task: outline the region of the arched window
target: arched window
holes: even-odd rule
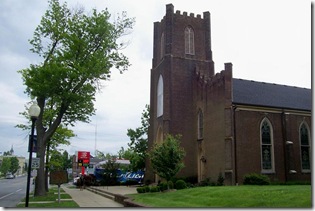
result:
[[[309,148],[310,150],[309,131],[306,123],[303,122],[300,127],[300,139],[301,153],[301,157],[302,171],[306,171],[310,170],[310,155]]]
[[[159,77],[157,88],[157,117],[159,117],[163,115],[163,78],[161,74]]]
[[[201,109],[199,109],[198,114],[198,140],[204,139],[203,138],[203,113]]]
[[[164,33],[162,33],[161,38],[161,42],[160,51],[161,49],[160,54],[160,58],[162,59],[164,57],[165,53],[165,42]]]
[[[193,27],[186,27],[185,30],[185,53],[188,54],[194,55],[195,54],[194,47],[194,32],[192,28]]]
[[[272,126],[268,119],[266,117],[261,123],[260,129],[261,145],[261,160],[262,172],[274,172],[274,159],[273,140],[273,131]]]

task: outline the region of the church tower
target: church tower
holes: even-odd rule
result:
[[[184,161],[187,168],[182,169],[178,176],[189,177],[198,175],[197,155],[198,123],[198,111],[194,97],[194,80],[196,76],[196,72],[202,72],[203,76],[210,77],[214,75],[214,63],[212,59],[211,43],[210,12],[204,12],[203,17],[185,12],[181,14],[179,10],[174,13],[174,7],[171,3],[166,6],[166,14],[161,21],[154,23],[154,37],[153,56],[151,74],[150,105],[150,125],[148,138],[149,140],[149,150],[155,142],[162,142],[166,134],[181,135],[181,145],[185,148],[186,156]],[[147,160],[146,180],[157,181]]]
[[[154,144],[162,142],[166,134],[181,135],[180,143],[186,153],[184,160],[184,167],[175,177],[182,178],[191,183],[201,182],[209,178],[213,181],[224,181],[224,185],[232,185],[241,184],[245,175],[251,173],[263,174],[269,177],[271,181],[311,181],[311,171],[309,157],[310,151],[311,135],[308,128],[311,123],[311,90],[307,89],[246,80],[233,78],[233,63],[224,63],[224,69],[219,72],[215,73],[211,47],[210,12],[204,12],[202,17],[191,13],[175,11],[172,4],[167,4],[166,9],[166,14],[161,21],[154,23],[154,37],[153,56],[151,73],[150,106],[150,125],[148,135],[148,146],[150,151]],[[155,175],[150,166],[149,158],[147,161],[144,182],[157,182],[162,179]]]

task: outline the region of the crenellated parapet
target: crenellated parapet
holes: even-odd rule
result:
[[[195,71],[195,77],[197,82],[203,85],[207,85],[208,87],[222,85],[226,82],[231,81],[232,77],[232,63],[225,63],[225,69],[218,73],[212,76],[207,73],[207,71],[198,68],[198,66],[196,66]]]
[[[180,10],[176,10],[175,14],[174,12],[174,8],[173,4],[167,4],[166,7],[166,13],[169,13],[174,14],[179,17],[179,16],[188,17],[194,18],[201,19],[201,15],[199,14],[197,14],[196,17],[194,13],[189,13],[189,14],[188,16],[188,12],[185,11],[181,12]],[[207,15],[208,12],[205,12],[203,18],[207,18],[208,17],[208,13]]]

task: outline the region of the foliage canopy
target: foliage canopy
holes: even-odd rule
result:
[[[95,113],[94,103],[96,92],[101,89],[101,82],[110,79],[111,72],[111,68],[117,68],[122,74],[130,65],[128,59],[121,51],[125,46],[125,42],[119,42],[119,38],[127,34],[133,28],[134,18],[128,18],[125,11],[120,15],[111,23],[110,14],[107,9],[103,10],[99,12],[95,9],[86,14],[83,8],[69,10],[66,3],[60,4],[58,0],[49,0],[49,7],[34,32],[33,38],[29,41],[32,46],[31,51],[39,55],[44,60],[38,64],[31,64],[29,68],[20,70],[24,84],[27,86],[25,91],[31,98],[36,99],[41,111],[36,123],[38,151],[36,155],[40,158],[40,162],[44,163],[45,151],[47,144],[62,122],[65,126],[73,125],[78,121],[86,122],[90,121],[89,117]],[[47,194],[44,188],[44,167],[41,166],[36,177],[35,196]]]
[[[148,130],[149,126],[150,114],[149,116],[150,106],[145,104],[145,108],[142,113],[141,120],[141,126],[136,128],[137,129],[128,129],[127,131],[127,135],[130,139],[130,143],[128,143],[128,147],[129,146],[131,151],[133,152],[130,158],[131,166],[132,169],[136,171],[137,170],[146,168],[145,167],[145,162],[147,154],[148,144]]]
[[[152,167],[156,174],[165,179],[168,181],[172,179],[184,166],[183,159],[185,155],[186,154],[184,150],[180,145],[179,141],[180,137],[179,135],[175,136],[168,134],[165,139],[162,143],[156,143],[149,153],[149,155]]]

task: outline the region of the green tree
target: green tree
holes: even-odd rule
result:
[[[18,171],[19,167],[19,161],[17,157],[14,156],[9,158],[10,160],[10,166],[9,171],[13,174],[14,174]]]
[[[101,166],[104,170],[103,181],[104,179],[104,185],[116,185],[117,183],[117,171],[120,167],[120,165],[113,159],[108,159],[106,163]]]
[[[62,165],[64,170],[67,170],[68,168],[72,168],[72,162],[71,157],[70,157],[68,152],[66,151],[65,150],[62,154]]]
[[[95,9],[86,15],[83,8],[73,10],[67,9],[67,3],[61,4],[56,0],[50,0],[48,9],[42,18],[40,23],[35,30],[33,37],[29,42],[32,46],[31,51],[43,58],[43,62],[39,64],[31,64],[30,67],[19,71],[22,75],[23,82],[26,87],[26,92],[31,98],[36,100],[41,110],[40,114],[36,122],[37,140],[38,148],[37,155],[40,159],[40,163],[44,163],[46,148],[49,141],[61,123],[74,126],[74,123],[78,121],[86,122],[90,121],[89,117],[95,113],[94,103],[96,91],[101,90],[101,82],[110,79],[111,72],[111,68],[116,68],[122,73],[127,70],[130,64],[127,58],[120,51],[126,44],[117,42],[121,36],[126,35],[129,29],[132,29],[134,22],[134,18],[128,18],[124,11],[112,24],[110,21],[110,15],[107,9],[99,12]],[[34,195],[39,196],[46,195],[45,184],[44,167],[42,164],[38,170]],[[50,119],[54,120],[47,126],[45,121]],[[46,115],[53,118],[45,118]],[[49,104],[49,109],[45,106]]]
[[[131,157],[130,160],[132,169],[135,170],[144,169],[145,167],[145,162],[147,154],[148,144],[148,134],[149,122],[150,114],[149,116],[150,106],[145,104],[145,108],[142,113],[141,120],[141,126],[135,129],[128,129],[127,132],[127,137],[128,135],[131,141],[131,142],[127,144],[134,153]]]
[[[10,157],[3,157],[2,163],[0,167],[0,172],[5,175],[6,174],[9,172],[13,174],[14,174],[18,171],[19,167],[19,159],[18,161],[17,157],[13,156],[8,156]]]
[[[183,159],[185,155],[186,154],[184,150],[180,145],[179,141],[180,137],[179,135],[175,136],[168,134],[165,139],[162,143],[156,143],[153,147],[149,153],[149,157],[151,162],[152,167],[155,173],[159,176],[165,179],[167,182],[171,180],[184,166]]]
[[[96,157],[100,159],[106,160],[115,159],[119,156],[111,154],[110,153],[106,153],[106,154],[100,151],[96,150]]]
[[[3,157],[2,163],[0,167],[0,169],[1,173],[5,175],[9,172],[10,172],[11,162],[9,157]]]
[[[68,170],[66,169],[71,168],[71,160],[67,151],[61,152],[58,150],[53,150],[51,154],[50,162],[49,164],[51,169],[54,170]]]
[[[124,147],[120,147],[122,148],[118,151],[117,155],[118,153],[118,158],[120,159],[124,159],[128,160],[132,159],[134,152],[130,149],[129,148],[126,150],[125,151]]]
[[[7,151],[3,153],[3,156],[8,156],[12,155],[11,151]]]
[[[101,159],[105,159],[105,154],[103,152],[96,150],[96,154],[95,157]]]

